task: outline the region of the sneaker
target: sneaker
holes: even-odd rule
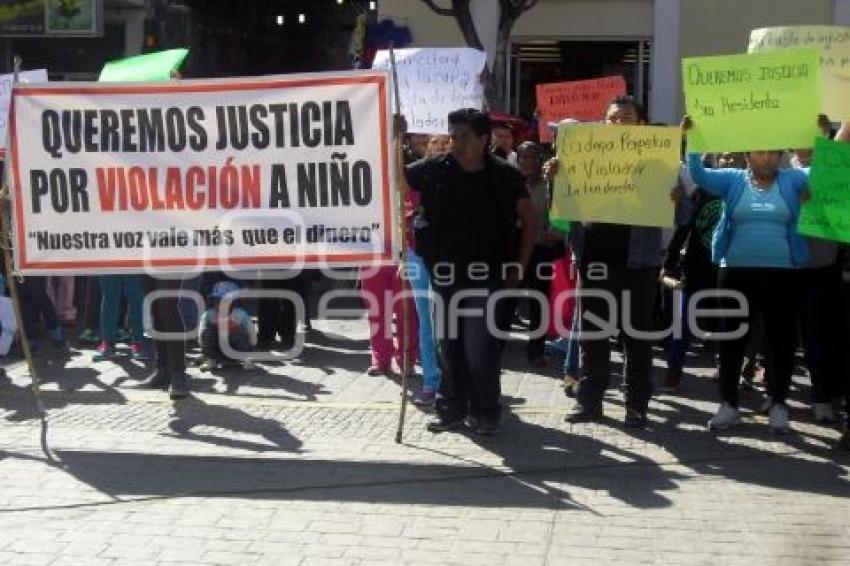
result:
[[[456,430],[464,426],[464,419],[446,420],[441,418],[430,421],[426,424],[426,428],[429,432],[436,433],[448,432],[449,431]]]
[[[93,358],[93,361],[102,361],[112,359],[115,357],[115,350],[114,345],[106,341],[101,341],[96,348],[96,352]]]
[[[740,413],[738,409],[732,406],[728,402],[723,402],[717,412],[708,422],[708,426],[709,430],[724,430],[732,426],[740,423]]]
[[[200,371],[209,372],[217,369],[221,366],[217,360],[210,358],[203,360],[199,367]]]
[[[571,410],[565,417],[566,422],[574,423],[593,422],[601,420],[603,416],[603,412],[601,407],[590,409],[585,407],[578,403],[576,403]]]
[[[127,330],[119,327],[116,331],[116,343],[127,343],[131,341],[131,335]]]
[[[417,406],[424,407],[429,407],[434,405],[435,403],[437,391],[429,387],[425,386],[412,398],[412,403]]]
[[[664,382],[659,389],[661,392],[672,393],[678,390],[682,379],[683,371],[681,368],[668,368],[666,377]]]
[[[816,423],[832,423],[836,422],[836,415],[831,403],[813,403],[812,408],[814,419]]]
[[[98,333],[94,330],[89,328],[84,330],[79,336],[79,340],[83,343],[88,344],[99,344],[100,340]]]
[[[242,369],[246,371],[251,371],[255,369],[256,369],[256,363],[251,358],[247,358],[242,361]]]
[[[59,347],[64,346],[65,342],[63,330],[59,325],[57,327],[48,331],[47,334],[49,339],[54,346]]]
[[[789,421],[788,410],[784,404],[780,403],[776,403],[770,408],[769,415],[769,423],[771,431],[776,434],[787,434],[791,430]]]
[[[139,342],[135,342],[130,345],[130,355],[133,360],[141,361],[145,361],[149,359],[147,353],[143,344]]]
[[[645,412],[634,409],[627,409],[624,424],[625,428],[645,428],[649,422]]]

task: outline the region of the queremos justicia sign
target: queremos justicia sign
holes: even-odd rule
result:
[[[388,74],[382,71],[352,71],[344,72],[216,80],[175,81],[159,83],[63,83],[16,86],[11,99],[8,157],[13,200],[15,266],[23,273],[141,273],[153,268],[177,271],[193,269],[245,269],[302,266],[348,266],[393,263],[398,251],[395,223]]]

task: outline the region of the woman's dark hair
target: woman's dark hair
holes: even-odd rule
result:
[[[637,115],[640,121],[646,123],[648,122],[648,118],[643,106],[632,97],[625,95],[621,95],[616,97],[609,103],[608,107],[615,106],[631,106]]]
[[[479,136],[490,135],[492,130],[492,123],[488,115],[485,113],[473,108],[465,108],[451,112],[448,116],[448,121],[449,125],[467,125]]]
[[[530,153],[534,155],[534,157],[542,162],[542,149],[540,145],[531,141],[527,141],[520,144],[516,149],[517,154]]]

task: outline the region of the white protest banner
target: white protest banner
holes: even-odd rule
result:
[[[13,192],[15,265],[24,273],[142,273],[153,269],[185,272],[198,269],[269,269],[281,267],[353,266],[397,261],[398,245],[393,213],[395,205],[390,149],[389,76],[382,71],[358,71],[239,79],[176,81],[157,83],[85,83],[14,87],[10,127]]]
[[[4,157],[5,153],[5,145],[7,141],[7,128],[9,112],[9,106],[14,79],[14,74],[5,74],[0,76],[0,158]],[[46,69],[38,69],[40,70],[24,71],[19,74],[19,82],[24,83],[44,83],[48,82],[48,77]]]
[[[472,48],[407,48],[394,50],[398,77],[402,111],[407,121],[408,131],[412,133],[448,134],[448,113],[461,108],[483,109],[484,95],[480,77],[486,63],[486,53]],[[373,62],[373,69],[390,70],[391,65],[388,50],[379,50]]]

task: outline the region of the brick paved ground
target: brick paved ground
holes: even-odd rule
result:
[[[804,405],[809,389],[799,378],[794,393],[794,434],[781,439],[768,434],[764,418],[751,413],[734,434],[712,435],[703,426],[715,407],[709,368],[693,357],[694,369],[680,396],[658,396],[653,402],[651,427],[643,432],[626,432],[621,426],[623,397],[613,388],[605,406],[610,419],[597,425],[568,425],[561,420],[568,405],[552,370],[534,373],[523,364],[521,342],[509,344],[502,387],[509,410],[501,436],[483,439],[464,434],[430,435],[423,428],[427,415],[411,407],[402,445],[394,443],[400,387],[395,381],[363,375],[368,359],[365,322],[319,320],[299,361],[262,364],[256,372],[231,371],[222,376],[192,374],[196,397],[173,405],[161,395],[126,388],[147,369],[129,360],[92,364],[91,352],[71,348],[65,356],[54,353],[41,363],[48,414],[48,433],[44,439],[20,363],[7,367],[11,379],[0,383],[0,564],[104,565],[111,564],[351,564],[573,564],[850,564],[850,457],[833,449],[837,431],[811,423]],[[753,409],[761,397],[749,392],[743,402]]]

